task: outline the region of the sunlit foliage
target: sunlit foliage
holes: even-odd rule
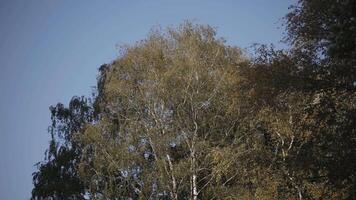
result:
[[[256,48],[252,58],[239,48],[228,45],[223,38],[217,37],[215,28],[186,22],[179,26],[165,29],[154,28],[145,39],[134,44],[121,47],[119,57],[109,64],[100,66],[96,93],[92,102],[84,98],[73,98],[68,108],[60,104],[51,108],[53,124],[50,129],[52,138],[46,160],[38,165],[39,169],[34,175],[33,199],[247,199],[313,200],[317,199],[356,200],[356,125],[355,35],[355,4],[351,1],[300,0],[286,17],[287,39],[291,45],[291,50],[279,50],[263,45]]]

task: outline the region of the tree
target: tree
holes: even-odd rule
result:
[[[356,72],[356,21],[356,3],[351,0],[299,0],[297,5],[291,7],[291,12],[286,16],[287,38],[297,52],[302,52],[303,57],[313,58],[313,61],[317,61],[321,64],[312,70],[319,79],[325,79],[324,86],[337,86],[350,89],[355,88]]]
[[[225,45],[224,40],[216,38],[215,30],[208,26],[196,25],[189,23],[185,23],[176,30],[171,28],[166,33],[155,30],[151,32],[147,39],[136,44],[122,49],[122,55],[108,68],[102,94],[107,101],[100,104],[100,109],[109,111],[100,114],[100,120],[95,125],[88,125],[82,135],[78,135],[78,140],[85,152],[79,167],[82,177],[90,187],[91,198],[109,198],[113,199],[121,197],[129,198],[156,199],[195,199],[207,195],[213,195],[212,190],[221,183],[225,182],[226,188],[231,187],[226,184],[236,178],[236,174],[225,173],[222,180],[222,169],[210,167],[216,162],[217,151],[222,151],[226,143],[241,142],[236,139],[244,135],[236,131],[238,122],[236,113],[232,112],[236,103],[236,87],[240,81],[239,68],[249,63],[240,49]],[[224,194],[228,196],[234,196],[234,194]]]
[[[51,139],[49,148],[46,152],[46,157],[44,162],[37,163],[38,171],[33,174],[33,178],[34,188],[32,192],[32,199],[84,199],[85,187],[78,175],[77,166],[81,152],[77,145],[73,140],[73,134],[81,131],[84,125],[93,121],[93,110],[88,101],[85,97],[73,97],[67,109],[64,105],[59,103],[55,106],[50,106],[52,124],[49,128],[49,132],[51,135]]]
[[[271,140],[270,144],[276,153],[273,164],[283,173],[287,181],[283,186],[284,196],[289,190],[300,199],[355,199],[355,180],[354,165],[356,156],[355,141],[355,110],[355,66],[354,21],[355,14],[352,9],[356,6],[353,1],[323,1],[319,0],[307,1],[301,0],[286,17],[287,23],[287,38],[292,46],[291,51],[279,51],[262,46],[258,51],[258,56],[254,59],[251,70],[246,70],[247,79],[246,86],[252,95],[251,101],[258,102],[259,113],[256,118],[262,125],[264,131]]]

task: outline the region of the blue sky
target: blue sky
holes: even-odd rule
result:
[[[180,0],[75,0],[0,0],[0,199],[29,199],[32,186],[32,174],[35,170],[34,164],[44,158],[44,152],[48,145],[49,137],[46,130],[50,122],[49,106],[59,102],[67,103],[73,95],[89,95],[96,82],[96,72],[100,65],[112,61],[119,52],[115,45],[130,44],[144,38],[152,26],[160,25],[164,27],[171,25],[177,25],[185,20],[193,20],[197,23],[207,24],[217,27],[219,36],[225,37],[228,43],[245,48],[255,43],[272,43],[279,47],[287,47],[279,42],[282,36],[281,19],[288,11],[288,6],[296,1],[294,0]]]

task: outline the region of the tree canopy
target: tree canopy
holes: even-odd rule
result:
[[[291,45],[290,50],[279,50],[263,45],[257,48],[254,57],[249,57],[243,49],[226,44],[225,40],[216,36],[216,30],[209,26],[186,22],[177,27],[153,29],[144,40],[121,48],[119,57],[109,64],[100,66],[96,93],[93,98],[74,97],[66,108],[62,103],[51,107],[52,123],[49,129],[51,140],[44,162],[38,163],[38,171],[33,174],[34,187],[31,199],[188,199],[192,200],[203,199],[300,199],[342,199],[347,200],[356,199],[356,135],[355,20],[355,5],[352,1],[300,0],[286,16],[287,40]]]

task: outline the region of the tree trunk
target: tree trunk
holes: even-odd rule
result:
[[[197,183],[196,164],[195,151],[193,148],[191,155],[192,163],[191,162],[192,170],[192,182],[191,186],[192,194],[192,200],[197,200],[198,196]]]
[[[166,155],[168,162],[171,175],[172,185],[172,191],[171,193],[172,199],[177,200],[178,200],[177,188],[177,184],[173,171],[173,164],[172,164],[170,156],[168,154]]]

